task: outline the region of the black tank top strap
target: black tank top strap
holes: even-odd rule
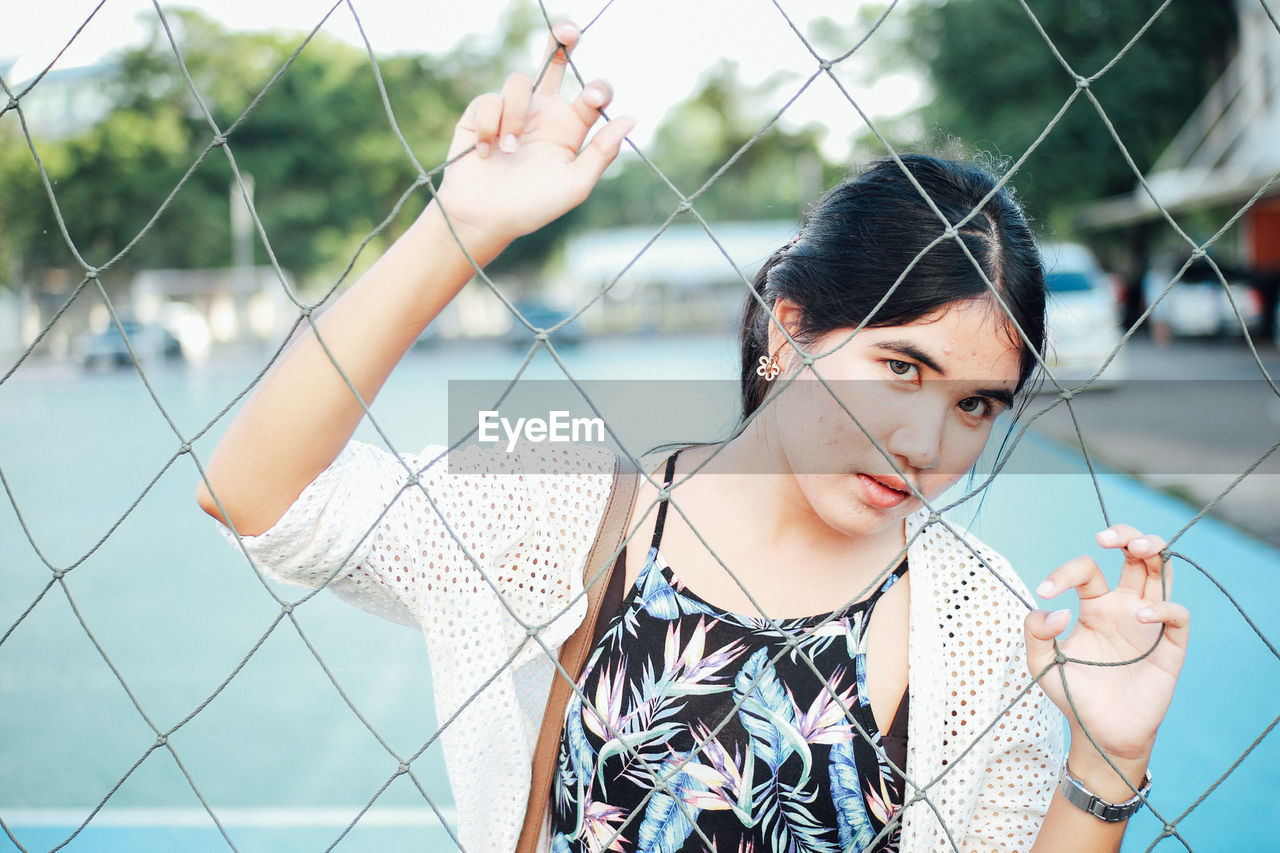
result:
[[[865,607],[862,612],[861,619],[864,630],[870,619],[873,610],[880,597],[905,575],[908,569],[908,560],[904,553],[900,562],[881,584],[877,590],[865,601]]]
[[[651,545],[651,550],[659,548],[668,507],[669,497],[664,497],[659,504],[654,533]],[[675,463],[680,449],[671,454],[667,461],[664,475],[662,489],[669,489],[674,479]]]
[[[625,577],[626,571],[626,547],[619,552],[605,591],[601,606],[602,618],[597,619],[593,632],[592,647],[596,646],[607,631],[614,615],[621,611],[626,591]],[[663,529],[668,500],[665,498],[660,502],[651,549],[656,549],[659,545]],[[668,459],[664,476],[663,488],[669,488],[673,480],[675,459],[680,451],[676,450]]]

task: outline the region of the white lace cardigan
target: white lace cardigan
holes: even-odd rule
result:
[[[440,737],[456,803],[459,839],[467,851],[514,850],[527,797],[532,754],[553,669],[550,656],[583,618],[581,573],[611,486],[612,459],[607,452],[568,445],[527,445],[512,456],[502,452],[455,454],[447,466],[437,446],[402,458],[355,441],[303,492],[271,530],[242,540],[254,564],[270,578],[311,588],[322,586],[367,611],[422,630],[426,637],[438,719],[448,724]],[[901,851],[1015,849],[1030,848],[1056,785],[1063,758],[1062,717],[1037,686],[1027,690],[1022,623],[1028,592],[999,554],[920,511],[908,520],[910,578],[908,785]]]

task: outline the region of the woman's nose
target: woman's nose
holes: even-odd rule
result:
[[[939,461],[943,418],[918,411],[909,421],[902,424],[892,432],[886,445],[886,449],[895,456],[904,461],[908,467],[918,470],[928,470],[938,467]]]

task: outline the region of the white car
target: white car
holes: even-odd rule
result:
[[[1245,326],[1254,331],[1261,320],[1261,302],[1256,292],[1243,284],[1229,282],[1230,302],[1217,274],[1206,265],[1195,265],[1165,293],[1174,271],[1151,269],[1144,278],[1144,297],[1149,304],[1162,297],[1152,310],[1151,319],[1153,323],[1165,323],[1172,335],[1186,337],[1241,336]],[[1237,318],[1235,308],[1241,313]]]
[[[1119,307],[1111,278],[1101,267],[1092,252],[1086,246],[1070,243],[1053,243],[1040,246],[1045,265],[1048,296],[1046,316],[1047,326],[1047,363],[1054,376],[1064,384],[1077,385],[1108,364],[1097,381],[1109,385],[1127,377],[1125,353],[1121,351],[1108,363],[1121,338]],[[1046,379],[1044,391],[1053,391],[1053,385]]]

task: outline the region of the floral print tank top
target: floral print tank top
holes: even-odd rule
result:
[[[904,561],[871,597],[832,614],[779,620],[746,617],[716,608],[682,585],[658,551],[667,505],[661,502],[646,564],[592,651],[577,684],[583,697],[574,694],[567,707],[550,802],[552,853],[587,851],[761,853],[776,851],[896,851],[901,822],[891,820],[902,803],[902,780],[887,758],[865,688],[866,629],[875,603],[907,570]],[[674,476],[674,454],[667,463],[667,486]]]

